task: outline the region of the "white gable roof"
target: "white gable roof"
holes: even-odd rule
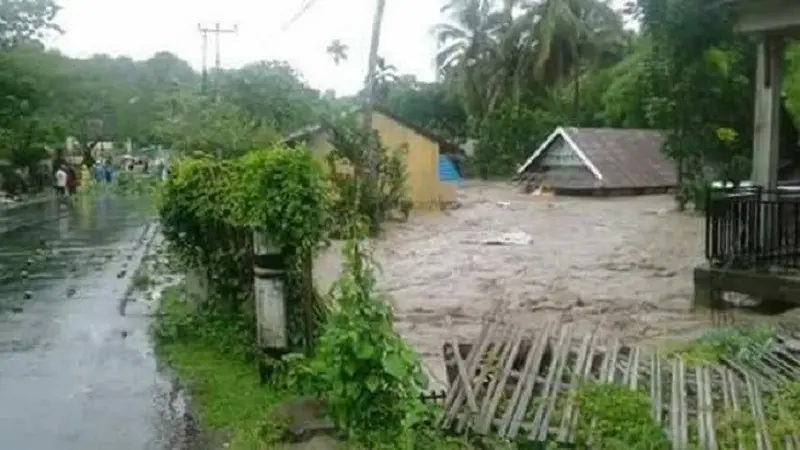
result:
[[[598,180],[603,181],[602,174],[586,155],[578,146],[563,127],[558,127],[533,153],[520,167],[516,173],[520,174],[527,170],[530,165],[550,147],[558,138],[562,138],[575,153]]]

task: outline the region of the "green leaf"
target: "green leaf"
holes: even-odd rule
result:
[[[386,372],[391,376],[397,379],[402,379],[406,374],[406,370],[407,366],[405,361],[399,357],[400,356],[394,353],[390,353],[384,357],[383,362],[383,367]]]
[[[378,388],[380,385],[380,381],[377,377],[373,376],[369,376],[371,377],[368,377],[366,382],[366,386],[368,390],[373,392],[378,390]]]
[[[357,353],[357,357],[362,360],[368,360],[374,357],[376,353],[374,346],[369,343],[364,343],[359,346]]]

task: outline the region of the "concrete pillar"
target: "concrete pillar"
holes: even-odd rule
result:
[[[280,249],[272,245],[263,233],[254,233],[254,280],[257,326],[257,339],[259,347],[267,353],[282,354],[288,347],[288,333],[284,287],[284,262]]]
[[[781,90],[785,41],[782,36],[764,35],[758,45],[757,58],[753,160],[753,183],[769,191],[762,196],[762,200],[774,200],[777,187],[780,144],[780,130]],[[773,247],[776,243],[772,242],[773,230],[778,224],[773,223],[767,204],[762,206],[756,236],[758,247],[767,250]]]
[[[753,168],[752,180],[755,185],[770,190],[776,189],[779,160],[780,134],[780,108],[784,50],[785,42],[781,36],[763,36],[758,45],[756,81]]]

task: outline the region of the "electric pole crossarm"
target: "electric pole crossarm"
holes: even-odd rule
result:
[[[198,30],[202,36],[202,63],[203,85],[203,91],[205,92],[207,88],[207,76],[208,69],[207,65],[208,49],[208,40],[209,34],[214,34],[215,52],[215,68],[219,71],[221,67],[221,55],[220,34],[234,34],[238,32],[238,27],[236,24],[231,28],[222,28],[220,23],[215,23],[213,27],[205,27],[199,24],[198,25]]]

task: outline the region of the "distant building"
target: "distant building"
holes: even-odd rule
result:
[[[103,159],[117,153],[131,153],[133,148],[132,140],[128,139],[123,146],[116,144],[112,141],[97,141],[92,148],[91,152],[94,159]],[[83,159],[81,142],[76,137],[68,137],[65,144],[67,152],[67,159],[71,162],[80,163]]]
[[[553,190],[558,194],[589,195],[630,195],[664,193],[677,187],[677,165],[663,154],[664,132],[657,130],[559,127],[544,141],[518,169],[518,174],[527,181],[529,190],[542,186]]]

